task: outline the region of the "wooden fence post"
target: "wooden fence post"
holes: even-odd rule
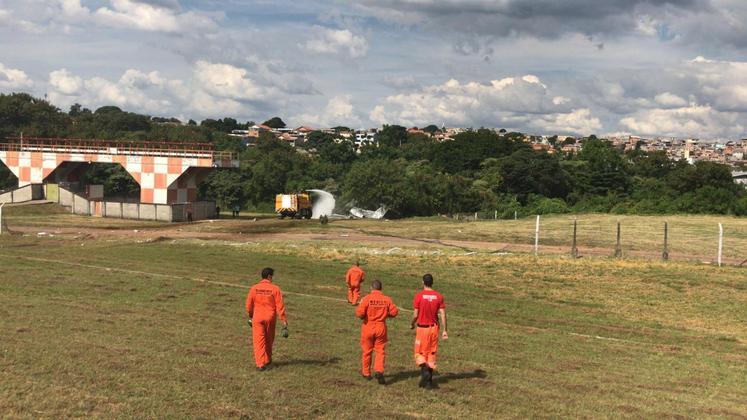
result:
[[[663,260],[666,261],[669,259],[668,242],[668,224],[666,221],[664,224],[664,241],[662,257]]]
[[[534,251],[534,255],[537,256],[538,254],[539,237],[540,229],[540,215],[536,216],[535,236]]]
[[[718,249],[717,262],[719,267],[723,266],[722,265],[722,261],[723,241],[723,226],[720,222],[719,225],[719,236]]]
[[[574,218],[573,225],[573,235],[572,242],[571,255],[573,259],[578,258],[577,239],[577,220],[578,219]]]
[[[617,237],[615,251],[614,257],[618,258],[622,257],[621,236],[621,224],[619,221],[617,224]]]

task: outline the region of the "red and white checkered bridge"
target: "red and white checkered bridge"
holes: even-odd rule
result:
[[[0,160],[17,176],[20,188],[29,184],[58,183],[71,183],[79,181],[80,176],[92,163],[109,163],[120,164],[140,186],[140,201],[144,203],[170,204],[196,201],[199,185],[214,168],[239,168],[238,156],[234,153],[214,150],[212,144],[205,143],[90,140],[78,139],[18,137],[6,139],[7,143],[0,143]]]

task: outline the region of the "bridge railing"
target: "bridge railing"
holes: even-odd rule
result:
[[[207,158],[215,160],[234,160],[238,159],[237,153],[225,151],[215,151],[211,143],[139,141],[102,140],[92,139],[79,139],[61,138],[13,137],[6,138],[6,142],[0,144],[0,150],[9,151],[62,153],[79,154],[100,154],[117,155],[198,158]]]

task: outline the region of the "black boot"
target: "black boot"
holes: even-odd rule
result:
[[[421,372],[420,374],[421,378],[419,382],[419,387],[421,388],[425,388],[428,383],[429,379],[429,368],[424,364],[423,363],[420,367],[421,368]]]
[[[433,382],[433,369],[431,368],[427,368],[427,379],[426,386],[424,386],[428,389],[434,389],[437,387],[436,386]]]
[[[377,372],[374,375],[380,385],[386,385],[386,382],[383,373]]]

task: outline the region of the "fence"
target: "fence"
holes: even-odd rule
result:
[[[673,216],[642,216],[595,214],[541,216],[537,235],[537,216],[505,220],[484,219],[473,214],[460,215],[458,220],[471,222],[459,224],[458,233],[448,232],[441,234],[441,238],[497,242],[503,251],[547,253],[566,253],[579,256],[587,255],[687,260],[693,260],[718,263],[720,254],[722,264],[747,266],[747,218],[724,216],[679,215]],[[720,224],[723,233],[720,240]]]
[[[204,201],[200,202],[169,204],[114,202],[88,199],[62,187],[57,187],[58,203],[69,208],[72,213],[80,215],[142,220],[148,220],[168,222],[179,222],[212,218],[216,215],[216,207],[215,202]],[[56,187],[47,186],[47,189]]]
[[[42,184],[31,184],[22,187],[13,189],[2,193],[0,193],[0,203],[16,203],[44,199],[44,192]]]

